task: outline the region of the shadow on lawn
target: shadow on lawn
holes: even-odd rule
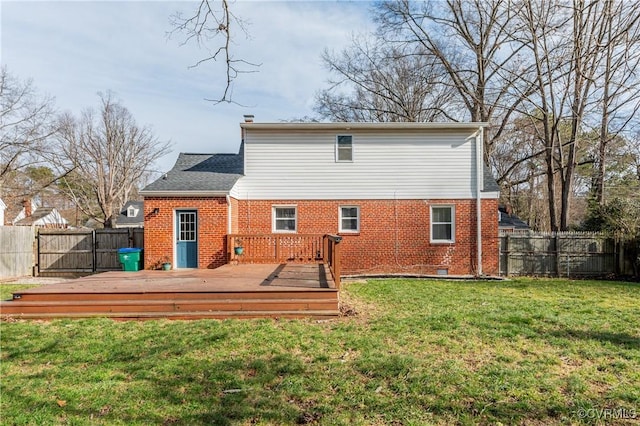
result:
[[[95,419],[98,423],[184,425],[212,424],[219,425],[244,424],[248,422],[265,421],[271,424],[304,424],[319,420],[322,415],[311,407],[305,407],[304,402],[286,389],[292,383],[304,381],[304,369],[301,361],[288,354],[281,354],[269,357],[211,362],[203,360],[182,363],[182,368],[162,368],[160,372],[146,371],[136,368],[126,371],[133,379],[130,385],[121,383],[112,387],[114,393],[121,393],[115,398],[101,393],[95,396],[104,403],[98,403],[94,400],[78,400],[53,386],[52,393],[42,398],[16,387],[4,386],[3,393],[6,400],[20,400],[23,407],[29,407],[30,414],[24,414],[32,421],[39,424],[37,412],[43,411],[42,423],[51,422],[53,413],[58,420],[87,421]],[[33,378],[40,380],[51,380],[42,374],[36,374]],[[123,386],[127,387],[126,391],[118,390]]]
[[[548,331],[544,333],[557,338],[568,339],[593,340],[602,343],[609,343],[623,347],[627,349],[640,349],[640,337],[625,333],[616,333],[604,331],[592,330],[561,329],[563,330]]]

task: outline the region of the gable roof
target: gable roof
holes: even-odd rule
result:
[[[167,194],[168,195],[219,195],[228,194],[239,178],[243,176],[244,161],[243,154],[243,146],[241,145],[240,152],[236,154],[205,154],[181,153],[172,169],[164,175],[143,189],[140,193],[147,196]]]
[[[530,229],[529,225],[514,214],[509,214],[506,208],[502,207],[499,207],[499,228],[518,229]]]
[[[68,221],[62,217],[58,211],[54,208],[50,207],[39,207],[29,216],[20,220],[15,223],[15,225],[20,226],[25,226],[38,225],[42,226],[47,225],[67,225]]]
[[[140,225],[144,223],[143,212],[143,201],[128,201],[123,207],[120,212],[116,220],[116,225]],[[128,211],[129,207],[134,207],[136,214],[133,218],[128,216]]]

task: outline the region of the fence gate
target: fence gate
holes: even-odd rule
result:
[[[109,271],[122,269],[118,256],[118,249],[125,247],[143,247],[143,228],[120,228],[118,229],[76,230],[43,229],[39,231],[37,249],[38,273],[44,275],[48,273],[88,273]]]
[[[93,241],[93,231],[89,230],[75,231],[50,229],[52,230],[41,229],[38,233],[38,274],[50,272],[55,273],[90,273],[94,271]]]

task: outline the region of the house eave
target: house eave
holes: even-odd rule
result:
[[[261,123],[251,122],[249,123],[240,123],[241,129],[266,130],[366,130],[421,130],[425,131],[434,130],[477,130],[488,126],[489,122],[429,122],[425,123],[407,122],[389,122],[375,123],[353,122],[310,123]]]
[[[178,190],[173,190],[171,191],[141,191],[140,194],[144,197],[224,197],[229,194],[229,191],[200,191]]]

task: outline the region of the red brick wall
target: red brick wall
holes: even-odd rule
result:
[[[286,205],[297,205],[298,222],[297,234],[338,234],[338,207],[342,205],[360,205],[360,232],[356,234],[342,233],[342,266],[344,274],[367,273],[412,273],[435,274],[438,269],[447,269],[450,275],[470,275],[476,273],[476,219],[475,200],[351,200],[329,201],[292,200],[260,201],[236,200],[232,198],[232,232],[243,234],[268,234],[272,232],[272,208],[273,204]],[[167,255],[173,261],[175,210],[193,209],[198,211],[198,268],[215,268],[226,263],[227,204],[225,198],[199,198],[177,197],[173,198],[145,197],[145,267],[149,268]],[[498,274],[498,200],[482,200],[483,234],[483,273],[488,274]],[[430,244],[430,206],[438,204],[456,205],[455,244]],[[161,210],[157,215],[151,214],[156,207]]]
[[[450,275],[467,275],[476,273],[476,219],[475,200],[342,200],[338,201],[282,200],[257,201],[253,200],[239,200],[234,212],[237,217],[238,233],[255,234],[267,234],[272,232],[272,205],[297,205],[297,234],[313,234],[338,233],[338,207],[342,205],[360,205],[361,224],[359,234],[342,233],[342,266],[344,274],[367,273],[412,273],[435,274],[438,269],[447,269]],[[497,200],[484,200],[482,204],[483,210],[483,273],[488,274],[498,274],[498,207]],[[456,218],[455,225],[455,244],[430,244],[430,206],[438,204],[455,205]]]
[[[144,264],[146,269],[152,268],[155,264],[167,257],[173,262],[174,246],[175,210],[196,210],[198,214],[198,268],[216,268],[226,263],[227,206],[226,197],[210,198],[182,197],[145,197],[144,204],[144,238],[145,242],[144,253]],[[159,213],[153,214],[154,208],[159,208]]]

